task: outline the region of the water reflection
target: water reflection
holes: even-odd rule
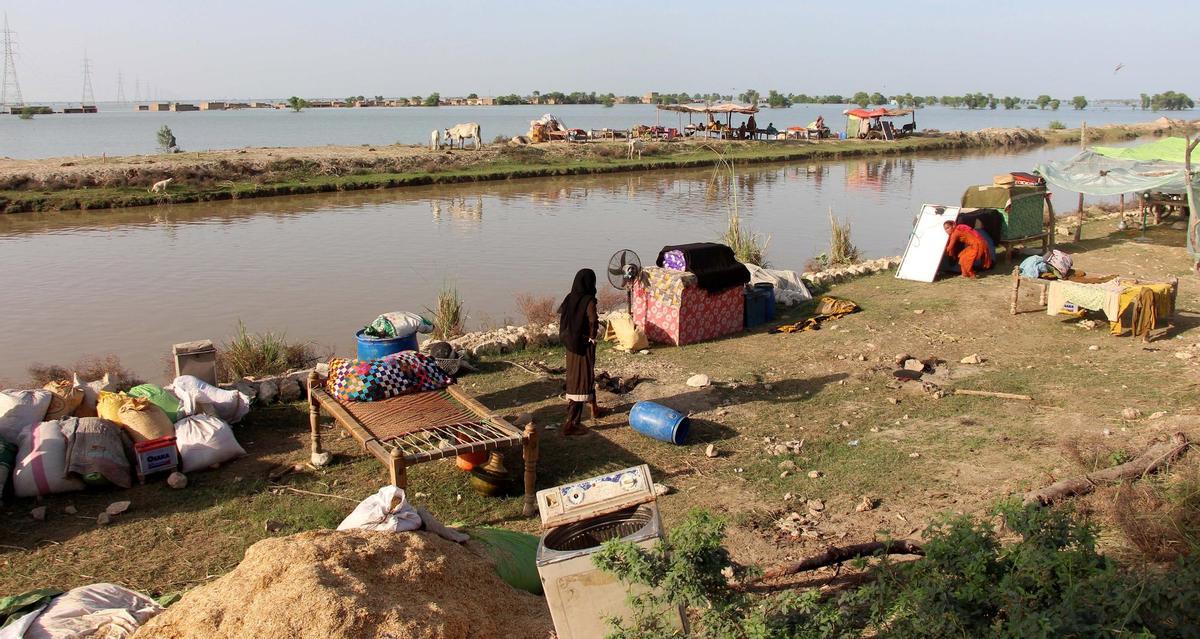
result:
[[[966,154],[767,165],[737,165],[736,174],[708,169],[561,177],[115,210],[0,216],[0,269],[9,288],[0,325],[0,378],[19,380],[30,361],[71,362],[82,354],[115,352],[136,370],[152,375],[171,343],[200,338],[225,339],[240,318],[254,330],[279,330],[348,352],[354,331],[382,311],[423,309],[431,304],[443,282],[453,282],[465,300],[472,321],[517,315],[514,295],[559,293],[561,276],[584,266],[601,269],[614,250],[628,247],[650,260],[663,245],[717,239],[723,231],[735,195],[742,219],[756,233],[772,236],[768,257],[777,267],[797,268],[827,247],[829,210],[853,223],[854,241],[868,256],[895,254],[903,247],[915,212],[922,202],[955,204],[968,184],[988,183],[996,172],[1031,169],[1041,158],[1069,156],[1074,150],[1049,148],[1014,154]],[[145,296],[146,303],[112,304],[111,290],[147,281],[147,273],[168,282],[166,300]],[[49,255],[87,277],[63,303],[61,273],[44,267]],[[62,317],[87,317],[86,330],[68,330],[48,338],[44,327],[61,325]],[[369,256],[371,277],[359,276],[347,256]]]

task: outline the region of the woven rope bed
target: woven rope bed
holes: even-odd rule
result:
[[[530,516],[536,511],[535,492],[538,441],[535,427],[531,422],[522,430],[495,414],[454,385],[444,390],[415,393],[373,402],[342,401],[329,394],[324,387],[324,380],[314,373],[309,378],[310,427],[314,462],[324,457],[318,425],[322,408],[341,427],[352,435],[366,451],[375,457],[388,469],[391,483],[401,488],[407,487],[407,466],[463,454],[521,447],[524,460],[525,515]]]

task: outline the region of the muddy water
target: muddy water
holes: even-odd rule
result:
[[[0,216],[0,273],[4,273],[4,309],[0,316],[0,380],[18,384],[30,362],[71,364],[81,355],[114,353],[145,378],[161,379],[171,343],[201,338],[225,339],[242,319],[251,330],[273,329],[352,353],[354,331],[385,310],[423,310],[444,282],[457,286],[475,326],[519,319],[513,296],[522,292],[562,296],[578,267],[602,268],[612,251],[630,247],[650,262],[664,244],[714,240],[722,233],[734,191],[746,225],[771,238],[767,256],[776,267],[799,269],[827,245],[829,209],[852,222],[854,240],[867,256],[897,255],[905,244],[912,218],[920,203],[956,203],[967,185],[989,182],[996,172],[1031,169],[1042,159],[1067,157],[1073,149],[1057,146],[1013,154],[982,153],[742,167],[734,184],[706,169],[434,187],[97,212]]]

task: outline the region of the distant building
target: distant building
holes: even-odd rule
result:
[[[648,92],[642,96],[641,101],[644,104],[655,104],[658,100],[659,94],[656,92]]]
[[[171,103],[161,103],[155,102],[147,105],[146,106],[145,110],[153,112],[162,112],[171,111]]]
[[[479,98],[479,104],[485,106],[492,106],[496,105],[496,101],[494,97],[490,96],[487,96]]]
[[[207,111],[211,110],[218,111],[227,109],[228,105],[222,101],[201,101],[198,108],[203,111]]]
[[[170,103],[169,110],[173,112],[183,112],[198,111],[199,109],[196,105],[184,103]]]

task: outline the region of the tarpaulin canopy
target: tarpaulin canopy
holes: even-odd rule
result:
[[[759,112],[757,106],[751,105],[743,105],[731,103],[725,103],[714,105],[697,105],[697,106],[677,104],[661,104],[656,107],[661,110],[689,113],[702,113],[727,114],[731,113],[744,114],[751,114]]]
[[[913,113],[913,109],[888,109],[883,107],[874,110],[862,109],[853,109],[844,111],[844,114],[864,119],[879,117],[901,117]]]
[[[1068,160],[1039,164],[1036,170],[1051,184],[1064,189],[1089,195],[1106,196],[1150,191],[1177,194],[1186,193],[1185,170],[1182,163],[1159,160],[1120,159],[1101,154],[1099,148],[1080,152]],[[1121,150],[1122,151],[1136,151],[1138,147]],[[1195,178],[1193,184],[1200,184]]]
[[[1104,156],[1116,159],[1148,161],[1161,161],[1177,163],[1181,165],[1185,162],[1185,158],[1187,147],[1187,140],[1179,137],[1169,137],[1157,141],[1133,147],[1092,147],[1092,151]]]

